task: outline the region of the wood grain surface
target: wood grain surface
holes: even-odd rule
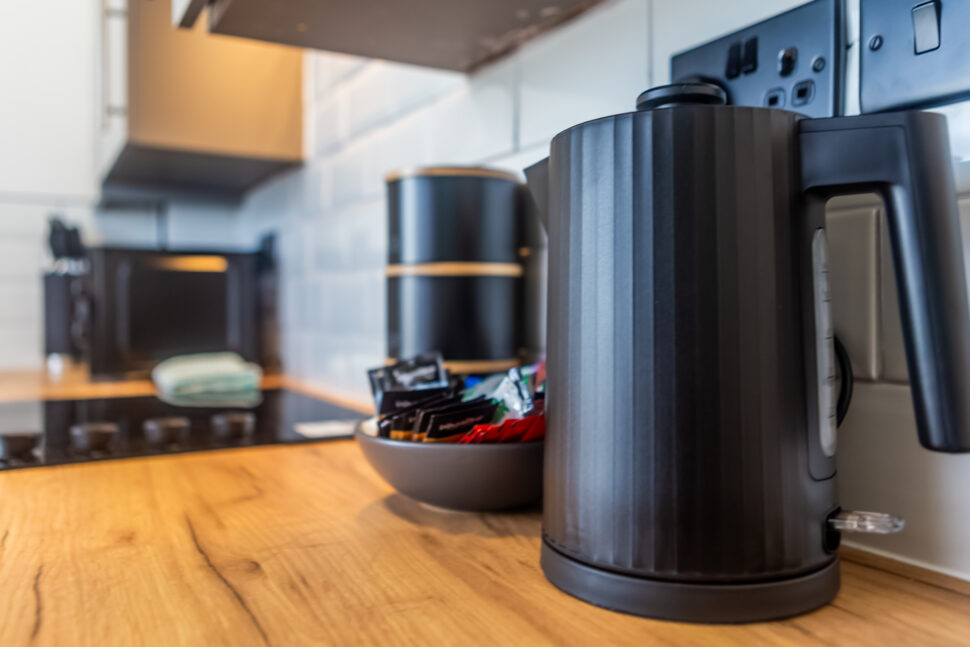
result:
[[[535,511],[506,514],[453,513],[429,508],[392,492],[368,466],[352,440],[308,445],[246,449],[16,471],[0,475],[0,645],[464,645],[924,645],[965,645],[970,637],[970,599],[964,583],[909,567],[893,573],[893,562],[849,554],[842,564],[843,587],[834,603],[810,614],[780,622],[735,626],[692,625],[653,621],[609,612],[573,599],[547,583],[539,568],[540,518]]]

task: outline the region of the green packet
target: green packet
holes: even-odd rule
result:
[[[462,399],[467,402],[479,399],[491,400],[497,404],[495,419],[489,422],[498,424],[508,418],[521,418],[526,416],[534,407],[533,399],[519,369],[513,368],[507,372],[493,375],[463,392]]]

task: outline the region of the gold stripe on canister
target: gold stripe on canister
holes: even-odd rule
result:
[[[518,174],[504,170],[480,167],[440,166],[435,167],[416,167],[401,169],[388,173],[385,177],[385,182],[391,182],[410,177],[465,177],[488,178],[507,180],[519,184],[522,180]]]
[[[467,262],[433,262],[429,263],[387,265],[386,276],[390,277],[411,276],[487,276],[520,277],[524,273],[521,265],[514,263]]]

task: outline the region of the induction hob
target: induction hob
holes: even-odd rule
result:
[[[360,413],[305,394],[285,389],[264,389],[252,402],[214,402],[199,407],[166,402],[154,396],[98,399],[0,402],[0,471],[12,469],[248,446],[306,442],[352,437],[352,422],[365,416]],[[345,420],[347,425],[333,424]]]

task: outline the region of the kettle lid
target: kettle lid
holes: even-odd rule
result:
[[[637,110],[640,111],[677,105],[692,104],[723,105],[727,103],[726,92],[720,87],[711,83],[697,82],[689,82],[660,86],[647,90],[640,94],[637,99]]]

